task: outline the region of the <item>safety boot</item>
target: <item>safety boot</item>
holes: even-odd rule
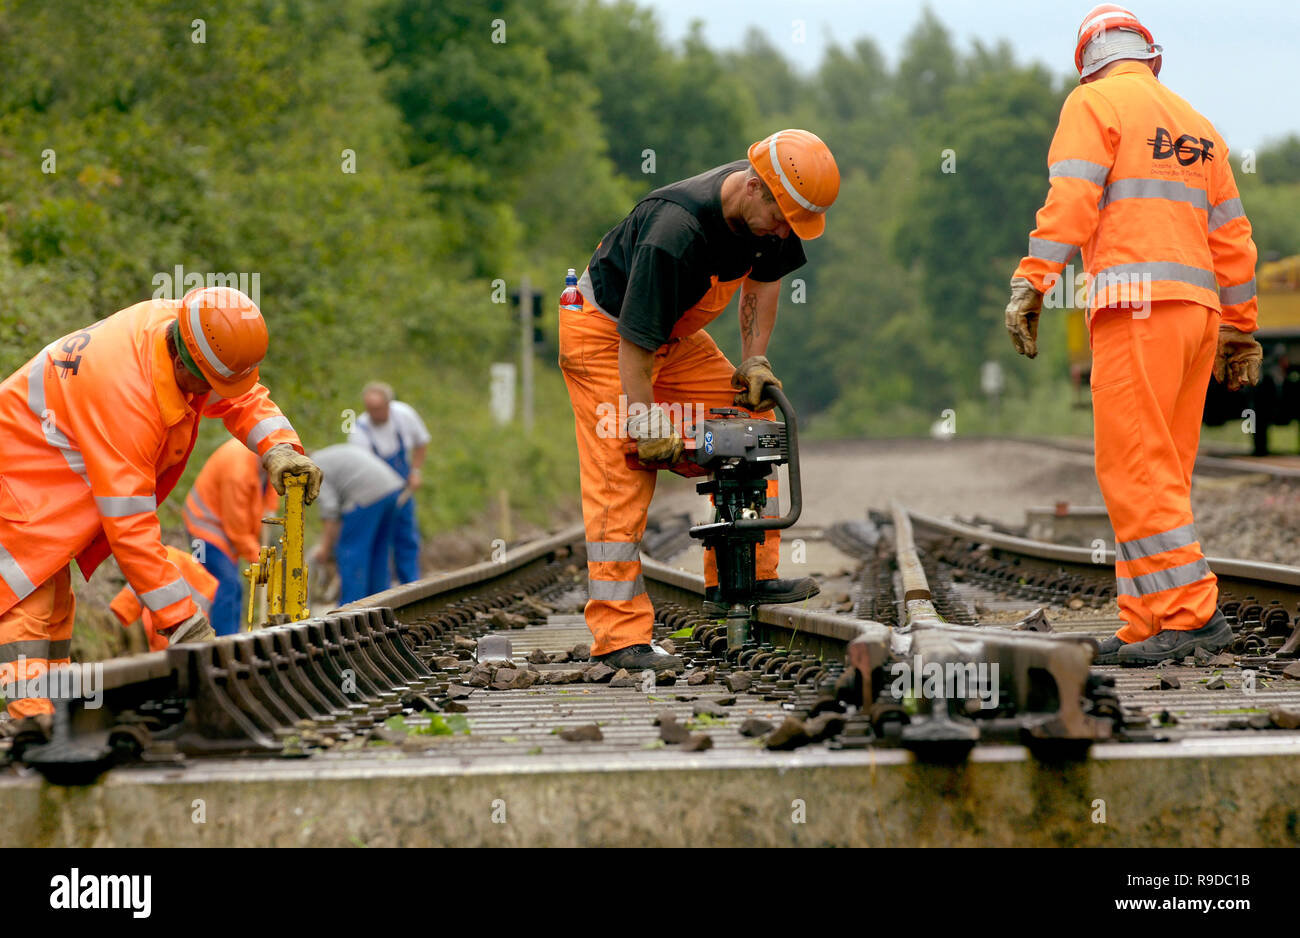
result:
[[[771,579],[757,581],[747,604],[776,604],[798,602],[820,593],[820,587],[811,576],[793,579]],[[725,616],[731,607],[722,600],[720,587],[707,587],[703,606],[704,614],[712,616]]]
[[[601,656],[592,656],[591,660],[615,669],[627,669],[630,673],[649,669],[656,672],[677,671],[685,670],[680,657],[656,651],[650,644],[641,644],[622,648]]]
[[[1113,665],[1119,663],[1119,652],[1126,644],[1116,635],[1112,635],[1098,642],[1098,649],[1093,661],[1093,665]]]
[[[1216,610],[1210,621],[1203,627],[1193,630],[1164,630],[1143,641],[1125,645],[1117,652],[1120,665],[1134,667],[1155,665],[1166,659],[1180,659],[1193,654],[1198,647],[1211,654],[1220,651],[1233,640],[1233,633],[1222,613]]]

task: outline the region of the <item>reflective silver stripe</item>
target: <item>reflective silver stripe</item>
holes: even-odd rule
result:
[[[1232,305],[1245,302],[1256,297],[1257,293],[1255,277],[1249,281],[1242,284],[1219,288],[1219,297],[1221,305]]]
[[[225,544],[229,546],[228,538],[223,531],[204,520],[199,518],[191,512],[187,504],[183,509],[183,517],[199,530],[207,533],[214,544]]]
[[[781,134],[777,132],[769,139],[769,157],[772,167],[776,172],[783,189],[798,204],[806,210],[815,213],[824,213],[829,206],[819,206],[805,199],[794,187],[786,175],[778,157],[776,146],[777,141]]]
[[[208,521],[220,528],[221,526],[220,521],[216,515],[204,502],[194,489],[191,491],[186,501],[186,508],[187,510],[191,499],[195,505],[202,514],[204,520]]]
[[[0,576],[13,592],[18,600],[23,599],[34,591],[35,587],[11,553],[2,545],[0,545]]]
[[[620,561],[639,561],[640,553],[639,542],[621,542],[615,541],[593,542],[586,542],[589,561],[597,562]]]
[[[1189,203],[1197,208],[1208,211],[1209,207],[1208,195],[1204,190],[1188,186],[1179,181],[1143,178],[1131,178],[1116,181],[1106,186],[1099,204],[1099,209],[1103,209],[1112,203],[1121,200],[1134,198],[1151,199],[1162,199]]]
[[[245,444],[252,452],[257,452],[257,445],[272,432],[278,429],[294,430],[287,417],[279,416],[264,419],[255,424],[246,437]]]
[[[50,658],[51,642],[47,639],[28,639],[0,644],[0,663],[13,663],[21,657],[40,659],[46,659]]]
[[[612,321],[617,322],[617,318],[613,316],[597,303],[594,294],[594,287],[590,278],[589,268],[585,268],[578,282],[578,289],[584,299],[604,315]]]
[[[198,589],[191,585],[190,588],[191,597],[202,612],[206,615],[210,614],[211,604],[211,600],[200,592]]]
[[[614,601],[629,600],[645,593],[645,585],[642,576],[638,575],[633,581],[616,581],[589,579],[589,599],[600,601]]]
[[[1079,249],[1076,245],[1045,239],[1030,237],[1028,256],[1053,262],[1064,264],[1068,262]]]
[[[775,496],[767,498],[764,507],[764,512],[763,517],[779,517],[780,513],[779,499]]]
[[[71,639],[50,641],[47,656],[48,659],[53,660],[65,659],[70,657],[71,643]]]
[[[1231,221],[1245,216],[1244,209],[1240,198],[1232,198],[1215,205],[1210,211],[1207,222],[1209,231],[1214,231]]]
[[[1132,561],[1182,547],[1189,546],[1199,541],[1193,525],[1189,524],[1171,530],[1126,542],[1122,541],[1117,543],[1117,555],[1120,560]]]
[[[148,496],[95,496],[95,500],[102,517],[109,518],[125,517],[137,514],[153,512],[157,509],[156,495]]]
[[[1117,578],[1117,591],[1120,595],[1133,596],[1143,596],[1196,582],[1211,574],[1207,563],[1203,558],[1194,562],[1131,578]]]
[[[1077,178],[1092,182],[1099,186],[1104,184],[1110,173],[1110,168],[1097,163],[1081,159],[1066,159],[1053,164],[1049,168],[1049,178],[1063,177],[1068,178]]]
[[[50,352],[54,347],[54,343],[50,343],[35,359],[28,373],[28,406],[41,425],[47,444],[61,451],[69,467],[89,486],[89,482],[83,457],[81,453],[57,427],[57,415],[47,413],[44,380],[44,368]]]
[[[1119,283],[1131,283],[1135,277],[1148,276],[1154,281],[1178,281],[1211,290],[1217,290],[1217,282],[1212,271],[1173,262],[1157,262],[1138,262],[1116,265],[1099,271],[1091,277],[1089,293],[1093,297],[1099,289],[1109,285],[1103,282],[1108,280]]]
[[[182,577],[177,577],[176,579],[161,587],[140,594],[140,599],[152,611],[159,611],[176,602],[189,596],[190,592],[189,584]]]
[[[200,302],[197,298],[192,300],[188,309],[190,329],[206,362],[224,378],[233,378],[236,374],[226,366],[216,355],[210,346],[203,331],[200,316]]]

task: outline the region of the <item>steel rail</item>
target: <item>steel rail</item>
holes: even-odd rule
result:
[[[907,509],[911,525],[918,529],[980,543],[1013,554],[1086,570],[1096,575],[1102,567],[1115,565],[1115,551],[1111,547],[1097,553],[1088,548],[1054,544],[989,530]],[[1273,563],[1210,556],[1206,558],[1210,568],[1225,586],[1235,591],[1252,592],[1261,600],[1276,599],[1283,601],[1300,599],[1300,567]]]

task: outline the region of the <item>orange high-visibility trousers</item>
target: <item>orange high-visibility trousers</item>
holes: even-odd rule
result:
[[[574,409],[587,546],[590,596],[584,614],[593,636],[592,655],[602,655],[633,645],[651,642],[654,611],[642,580],[639,547],[656,483],[656,472],[629,468],[624,448],[627,440],[619,405],[622,386],[618,368],[619,336],[616,323],[596,309],[560,310],[560,361]],[[707,333],[701,330],[668,342],[655,353],[653,376],[654,399],[676,420],[689,413],[693,423],[703,419],[710,408],[733,407],[736,391],[730,384],[735,369]],[[780,536],[773,530],[757,548],[757,579],[775,579]],[[769,480],[765,516],[778,516],[776,478]],[[706,583],[716,585],[717,577],[713,551],[706,551]]]
[[[32,681],[46,673],[48,668],[70,664],[70,649],[76,605],[71,586],[70,567],[66,565],[27,596],[0,614],[0,693],[8,702],[7,711],[14,719],[54,712],[52,701],[39,697],[16,697],[16,681]]]
[[[1097,311],[1091,322],[1093,365],[1091,380],[1094,417],[1096,474],[1116,537],[1116,570],[1118,601],[1124,625],[1117,633],[1123,642],[1139,642],[1165,629],[1190,630],[1205,626],[1217,608],[1217,579],[1207,565],[1193,524],[1190,491],[1207,387],[1217,347],[1220,313],[1201,305],[1180,301],[1152,302],[1149,316],[1135,318],[1133,310],[1110,308]]]

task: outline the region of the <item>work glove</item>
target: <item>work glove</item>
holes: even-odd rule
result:
[[[308,479],[304,497],[305,504],[311,504],[318,495],[323,477],[323,472],[310,458],[297,452],[290,444],[282,443],[272,447],[263,457],[263,465],[270,481],[277,494],[283,496],[285,492],[283,477],[287,475],[307,474]]]
[[[1260,379],[1263,354],[1262,348],[1252,335],[1227,325],[1221,325],[1213,373],[1218,382],[1226,384],[1229,391],[1236,391],[1243,387],[1256,385]]]
[[[673,465],[681,458],[684,451],[684,442],[673,426],[667,414],[659,405],[655,403],[644,413],[628,418],[627,429],[629,437],[637,441],[637,458],[644,463],[664,462]]]
[[[199,611],[170,630],[159,630],[159,634],[166,636],[170,645],[192,642],[203,642],[215,639],[216,635],[206,616]]]
[[[759,413],[775,408],[775,402],[772,398],[764,395],[764,387],[769,384],[782,388],[781,382],[775,377],[768,359],[764,356],[752,356],[745,359],[732,376],[731,385],[741,391],[734,399],[734,404]]]
[[[1011,290],[1010,299],[1005,311],[1005,323],[1013,345],[1017,352],[1032,359],[1037,356],[1037,339],[1038,323],[1042,302],[1042,294],[1033,287],[1028,280],[1022,277],[1013,277],[1010,282]]]

